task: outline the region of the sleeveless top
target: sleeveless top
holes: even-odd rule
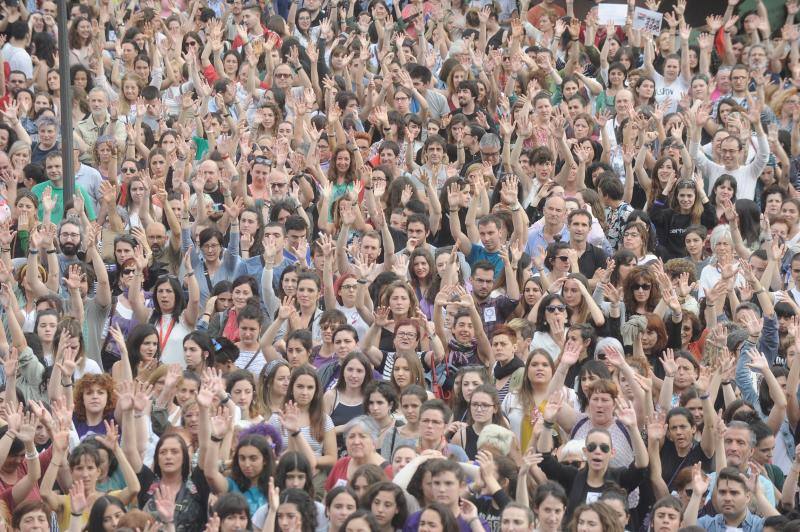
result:
[[[468,425],[462,433],[463,439],[462,441],[464,450],[470,460],[475,460],[478,451],[477,444],[479,435],[475,431],[471,425]]]

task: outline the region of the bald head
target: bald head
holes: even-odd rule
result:
[[[564,226],[566,217],[566,202],[561,196],[551,196],[545,203],[544,212],[545,224],[552,229],[562,228]]]
[[[166,242],[166,227],[160,222],[151,222],[145,230],[147,239],[150,246],[154,253],[159,253],[163,248]]]

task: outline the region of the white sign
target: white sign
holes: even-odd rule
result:
[[[640,30],[646,33],[655,34],[661,33],[660,32],[663,20],[663,14],[658,12],[639,7],[636,7],[634,11],[633,20],[633,29]]]
[[[617,26],[624,26],[627,18],[627,4],[600,4],[598,7],[598,23],[601,25],[606,25],[612,23]]]

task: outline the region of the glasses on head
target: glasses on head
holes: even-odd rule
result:
[[[492,404],[471,402],[473,403],[470,403],[471,408],[473,408],[476,410],[489,410],[493,408],[495,406]]]
[[[565,312],[566,310],[566,306],[564,305],[549,305],[545,307],[548,312]]]
[[[635,283],[631,285],[632,290],[635,291],[640,290],[647,291],[651,289],[651,284],[647,283]]]
[[[262,164],[266,165],[271,166],[272,162],[269,158],[261,156],[256,156],[254,159],[254,163],[257,164]],[[263,147],[258,147],[263,150],[267,150],[269,148]]]
[[[603,453],[608,454],[611,449],[609,445],[605,443],[598,444],[594,442],[590,442],[592,443],[587,444],[586,449],[590,452],[594,452],[598,447]]]

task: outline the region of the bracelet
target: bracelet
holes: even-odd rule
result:
[[[56,249],[46,250],[46,254],[53,254],[57,253],[57,251]]]
[[[35,255],[39,253],[39,250],[37,249],[29,249],[29,254],[31,255]]]
[[[301,434],[301,432],[300,430],[296,430],[290,434],[290,437],[296,437]]]
[[[729,380],[727,381],[722,381],[721,384],[723,386],[730,386],[732,383],[733,382]]]
[[[68,384],[61,383],[62,387],[67,388],[73,387],[75,383],[71,382]]]
[[[368,282],[366,279],[358,279],[357,282],[359,284],[365,285],[369,283]]]
[[[84,514],[80,513],[71,512],[71,516],[76,517],[82,517],[82,515]]]
[[[201,317],[203,316],[207,316],[211,317],[211,313],[206,312],[202,314]]]
[[[134,418],[140,418],[144,417],[144,413],[140,412],[136,413],[134,413]]]
[[[27,453],[26,451],[25,457],[27,460],[31,460],[39,458],[38,457],[38,453],[35,451],[31,453]]]
[[[701,400],[705,400],[710,398],[710,394],[706,392],[706,393],[699,395],[699,397]]]
[[[11,252],[11,248],[0,248],[0,251],[4,253],[9,253]]]
[[[674,378],[675,376],[675,374],[670,374],[665,372],[665,378]]]
[[[196,273],[193,271],[189,271],[184,274],[184,277],[189,277],[194,275]]]
[[[374,187],[363,187],[365,191],[366,190],[373,190]]]
[[[224,438],[220,438],[212,435],[210,437],[211,441],[215,443],[219,443],[223,442]]]
[[[226,396],[222,399],[220,401],[220,405],[224,405],[228,403],[229,402],[231,398],[230,394],[226,394]]]
[[[17,437],[17,432],[12,430],[6,430],[8,431],[4,434],[7,436],[9,436],[13,439],[16,439]]]
[[[544,420],[543,423],[544,428],[549,429],[551,429],[556,425],[552,422]]]

